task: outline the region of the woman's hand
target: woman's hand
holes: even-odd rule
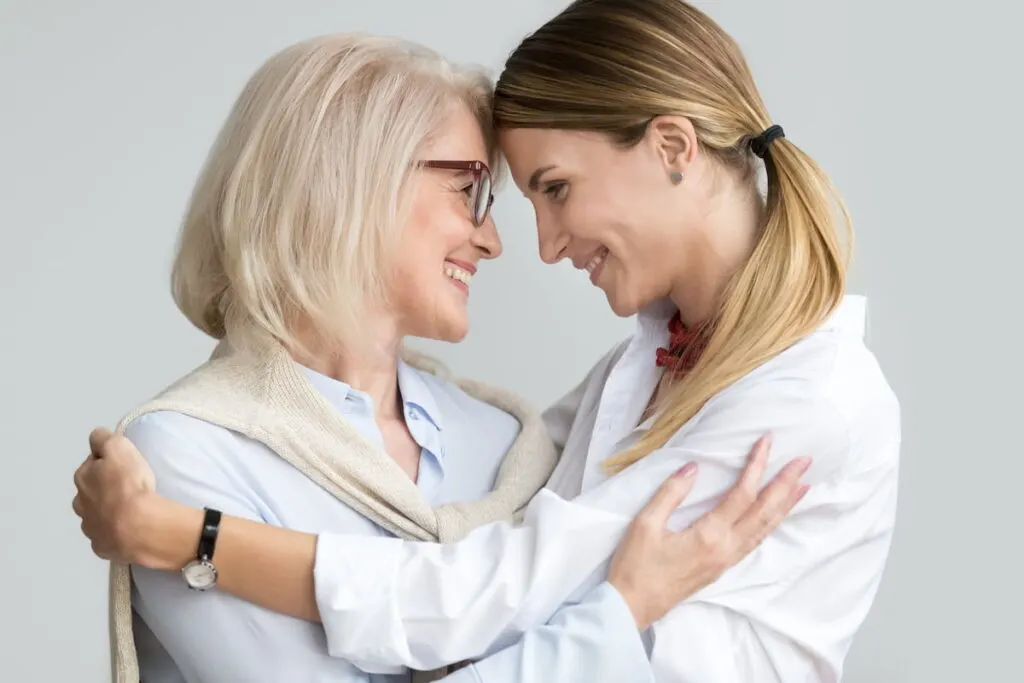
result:
[[[74,474],[77,492],[72,504],[75,513],[82,519],[81,530],[91,541],[93,552],[100,557],[117,562],[146,564],[145,544],[147,521],[152,518],[161,500],[156,494],[154,473],[140,453],[128,439],[99,427],[90,434],[90,454]]]
[[[667,529],[668,519],[692,489],[697,473],[693,463],[683,468],[664,483],[633,521],[610,566],[609,580],[620,592],[631,609],[640,629],[644,630],[682,601],[713,582],[757,547],[764,538],[779,525],[810,487],[798,481],[810,464],[810,458],[801,458],[790,462],[759,495],[760,483],[766,467],[771,437],[764,437],[755,445],[747,465],[736,483],[714,510],[710,511],[684,530],[674,532]]]

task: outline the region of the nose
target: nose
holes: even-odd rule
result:
[[[547,264],[554,264],[565,257],[570,240],[567,234],[546,220],[542,220],[538,213],[537,218],[537,225],[540,259]]]
[[[480,252],[481,258],[488,259],[493,259],[498,257],[502,253],[503,247],[492,216],[488,216],[485,222],[474,230],[471,237],[471,242]]]

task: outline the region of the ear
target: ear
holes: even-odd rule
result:
[[[686,117],[674,115],[663,115],[653,118],[647,129],[648,142],[664,166],[667,175],[677,171],[685,176],[687,170],[697,157],[699,147],[693,123]]]

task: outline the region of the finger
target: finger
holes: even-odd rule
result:
[[[112,431],[104,427],[100,427],[93,429],[89,436],[90,449],[93,454],[100,455],[104,444],[115,435]]]
[[[691,462],[684,466],[664,482],[637,516],[637,520],[653,528],[665,529],[671,514],[680,506],[692,489],[696,479],[697,465]]]
[[[780,504],[776,514],[778,518],[777,522],[769,529],[768,533],[776,527],[791,513],[793,509],[805,496],[811,487],[809,484],[799,482],[787,500]]]
[[[748,462],[739,478],[720,503],[711,513],[725,524],[731,526],[749,509],[756,499],[767,464],[773,436],[769,433],[760,438],[755,444],[748,458]]]
[[[74,475],[74,480],[76,487],[81,488],[81,485],[85,478],[97,462],[99,457],[96,453],[90,452],[76,469]]]
[[[73,478],[75,486],[78,491],[82,491],[84,488],[84,481],[91,464],[96,461],[94,454],[90,454],[79,466],[75,471]]]
[[[806,491],[799,481],[810,465],[810,458],[799,458],[788,463],[762,492],[755,503],[735,525],[735,530],[741,537],[740,545],[747,547],[758,544],[782,522]]]

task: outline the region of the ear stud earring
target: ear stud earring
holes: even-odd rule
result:
[[[683,175],[680,171],[675,171],[670,174],[670,179],[673,184],[677,185],[681,183],[683,179]]]

